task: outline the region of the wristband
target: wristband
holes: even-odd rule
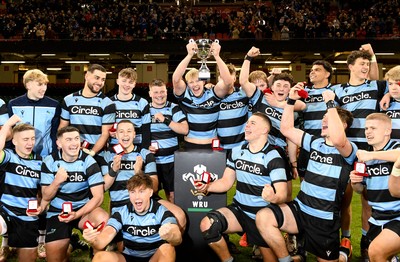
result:
[[[393,166],[392,170],[391,175],[395,177],[400,177],[400,168],[397,168]]]
[[[164,119],[163,123],[167,125],[168,127],[170,125],[171,121],[172,120],[167,117],[164,117]]]
[[[377,59],[375,54],[371,56],[371,58],[370,62],[377,62]]]
[[[244,59],[250,61],[251,62],[254,57],[249,56],[246,54]]]
[[[114,171],[111,167],[109,171],[109,176],[112,177],[116,177],[118,173],[119,172]]]
[[[295,105],[296,101],[295,99],[288,98],[286,102],[287,102],[287,105]]]
[[[326,105],[327,109],[336,108],[335,102],[332,100],[328,100],[330,101],[326,102]]]

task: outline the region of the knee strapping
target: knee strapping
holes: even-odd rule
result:
[[[213,210],[206,214],[210,221],[210,228],[202,233],[204,239],[207,243],[211,243],[219,241],[222,237],[222,233],[226,231],[228,225],[227,224],[227,220],[220,212]]]

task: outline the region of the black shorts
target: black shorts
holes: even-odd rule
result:
[[[159,189],[163,188],[165,191],[170,192],[174,192],[174,164],[173,162],[171,163],[161,164],[157,164],[157,173],[159,181]]]
[[[300,148],[299,154],[297,162],[297,170],[300,177],[304,177],[306,172],[309,160],[310,153],[302,148]]]
[[[305,250],[321,258],[328,260],[334,260],[339,258],[340,234],[340,217],[337,217],[332,220],[321,219],[311,216],[306,213],[301,211],[299,206],[296,201],[294,201],[287,203],[292,211],[296,220],[297,225],[299,232],[299,236],[304,242],[304,246]]]
[[[268,248],[269,247],[260,234],[256,226],[255,220],[254,220],[245,214],[244,211],[239,208],[236,204],[232,203],[231,205],[227,206],[227,207],[235,216],[241,226],[243,230],[243,232],[245,232],[247,236],[247,242],[250,244]]]
[[[370,227],[367,234],[367,237],[371,243],[380,233],[381,233],[383,229],[387,229],[392,231],[396,233],[399,237],[400,235],[400,221],[396,220],[391,220],[385,224],[381,226],[380,226],[370,223],[369,224]]]
[[[39,220],[33,221],[25,221],[13,216],[9,215],[6,210],[5,211],[1,205],[0,207],[0,214],[6,223],[7,225],[8,243],[10,247],[21,248],[33,248],[38,246],[38,242],[39,232],[38,233],[39,225]]]
[[[46,228],[46,235],[45,242],[47,243],[58,240],[64,239],[68,239],[71,237],[72,231],[74,228],[78,228],[78,223],[79,225],[80,218],[74,220],[68,223],[62,222],[60,222],[58,217],[57,215],[51,217],[47,219]]]
[[[148,262],[151,258],[152,257],[144,258],[132,256],[122,253],[122,254],[127,262]]]
[[[212,145],[210,144],[195,144],[190,142],[184,141],[184,143],[183,147],[185,150],[200,149],[209,149],[211,152],[212,148]]]

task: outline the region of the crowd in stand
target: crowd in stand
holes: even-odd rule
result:
[[[400,9],[397,1],[350,1],[343,5],[335,4],[329,2],[313,0],[307,1],[246,1],[241,5],[230,3],[208,7],[191,5],[140,4],[127,1],[116,1],[98,0],[81,2],[52,0],[54,1],[24,1],[6,4],[6,9],[0,16],[0,34],[6,39],[12,38],[45,40],[50,39],[96,40],[119,39],[131,40],[136,39],[167,39],[186,38],[196,36],[211,37],[222,36],[227,39],[250,38],[284,39],[295,38],[366,38],[386,36],[391,37],[398,36],[397,27]]]

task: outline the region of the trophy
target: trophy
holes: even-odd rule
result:
[[[198,49],[196,52],[198,58],[201,59],[201,66],[199,70],[199,80],[209,80],[211,75],[210,76],[210,71],[206,64],[207,60],[211,55],[212,53],[210,50],[211,46],[213,42],[218,43],[219,43],[219,39],[218,41],[217,39],[213,41],[209,39],[197,39],[195,42],[196,42]],[[194,42],[193,38],[188,41],[190,42]]]

